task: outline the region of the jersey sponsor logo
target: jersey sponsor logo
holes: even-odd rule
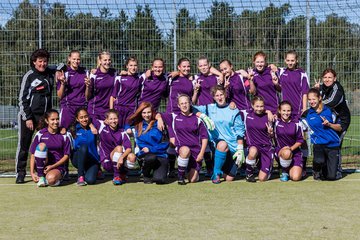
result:
[[[284,126],[279,124],[276,126],[279,127],[284,128]]]
[[[109,133],[109,131],[105,129],[103,129],[104,132]]]
[[[50,138],[48,137],[43,137],[40,139],[47,140]]]
[[[183,119],[174,119],[177,121],[181,121],[182,123]]]
[[[312,120],[316,119],[316,117],[310,117],[310,120]]]
[[[289,74],[286,73],[282,74],[282,76],[289,76],[287,75]]]
[[[103,77],[97,77],[97,80],[99,80],[103,79]]]
[[[253,117],[247,116],[247,119],[255,120],[254,119]]]
[[[35,87],[39,86],[42,82],[42,81],[38,79],[34,79],[36,80],[32,81],[31,86],[35,88]]]

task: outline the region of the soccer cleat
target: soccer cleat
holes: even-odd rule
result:
[[[39,177],[39,180],[37,184],[37,187],[46,187],[47,186],[47,182],[45,177]]]
[[[281,178],[280,176],[280,181],[285,182],[289,181],[289,174],[287,173],[282,173]]]
[[[248,174],[246,177],[246,182],[255,183],[256,182],[255,175],[253,174]]]
[[[84,176],[80,176],[77,181],[77,186],[86,186],[87,184],[87,183],[84,178]]]
[[[218,174],[215,179],[212,180],[212,183],[216,184],[220,184],[221,182],[220,177]]]
[[[121,179],[119,178],[121,177],[114,177],[112,181],[114,185],[121,185],[122,183]]]
[[[127,181],[127,175],[125,174],[120,174],[120,178],[121,184],[125,184]]]
[[[178,179],[178,185],[186,185],[185,179]]]

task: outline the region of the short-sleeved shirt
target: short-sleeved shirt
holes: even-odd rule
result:
[[[111,129],[111,127],[107,125],[102,121],[96,120],[98,121],[94,121],[94,126],[98,129],[100,141],[99,142],[99,149],[100,161],[102,162],[106,160],[110,160],[110,155],[113,150],[118,146],[121,145],[125,152],[125,149],[131,148],[131,142],[129,137],[126,132],[122,131],[124,130],[120,128],[114,129],[116,130]]]
[[[76,70],[72,69],[71,67],[67,66],[67,69],[65,73],[66,84],[65,87],[65,91],[60,101],[61,106],[85,106],[86,104],[85,91],[86,87],[85,82],[85,78],[87,73],[85,68],[81,67],[80,67]],[[61,86],[61,82],[59,80],[57,83],[57,90],[59,90]]]
[[[191,80],[188,79],[190,78],[184,77],[177,77],[175,78],[170,80],[169,85],[169,95],[166,112],[169,113],[180,113],[180,110],[178,106],[178,102],[177,99],[180,94],[185,94],[189,96],[191,100],[191,98],[193,94],[193,84]]]
[[[303,143],[304,141],[302,134],[302,129],[299,123],[294,121],[284,122],[282,119],[275,121],[274,132],[277,146],[281,148],[285,147],[286,146],[291,146],[295,144],[296,142]]]
[[[169,80],[167,76],[167,74],[162,74],[161,76],[157,76],[152,72],[150,77],[148,78],[145,77],[145,74],[141,75],[141,88],[139,97],[138,102],[139,105],[143,102],[150,102],[153,106],[156,112],[157,111],[160,105],[161,101],[161,99],[166,97],[167,96]]]
[[[228,101],[230,102],[234,102],[239,110],[248,110],[251,108],[251,104],[250,99],[248,93],[249,93],[250,85],[249,80],[242,77],[240,74],[234,73],[230,78],[230,83],[227,89]]]
[[[40,143],[45,143],[47,147],[48,151],[48,164],[51,165],[56,163],[57,162],[66,155],[70,156],[70,140],[67,135],[63,135],[59,133],[57,133],[53,134],[49,132],[47,128],[44,128],[37,132],[37,133],[34,138],[32,143],[30,149],[31,154],[34,154],[36,150],[37,145]]]
[[[115,79],[115,83],[112,94],[112,97],[116,98],[115,102],[114,100],[114,107],[124,107],[135,110],[137,106],[136,107],[137,101],[137,97],[140,91],[141,83],[141,79],[140,79],[138,74],[134,74],[136,75],[117,76]]]
[[[256,88],[256,96],[260,96],[263,97],[266,110],[270,110],[274,115],[277,111],[279,100],[277,94],[277,92],[275,86],[272,81],[271,71],[270,67],[266,67],[264,71],[262,72],[258,72],[255,68],[254,71],[254,76],[253,81]]]
[[[285,68],[279,68],[279,83],[281,86],[282,101],[283,100],[289,101],[292,107],[292,119],[298,119],[300,118],[303,106],[303,95],[307,94],[309,90],[308,78],[306,73],[300,68],[292,70]]]
[[[109,102],[114,86],[115,81],[116,73],[115,69],[111,69],[106,73],[101,72],[99,68],[98,68],[95,73],[90,75],[92,86],[92,93],[88,103],[88,111],[90,115],[96,115],[105,117],[105,113],[109,108]]]
[[[270,136],[269,136],[266,124],[268,123],[268,117],[265,113],[260,115],[256,114],[253,110],[244,110],[240,112],[243,114],[243,120],[245,125],[246,133],[246,142],[248,146],[254,146],[267,147],[272,146],[272,141]]]
[[[218,81],[217,76],[213,75],[208,75],[206,76],[200,73],[201,74],[195,75],[195,79],[193,81],[193,85],[197,82],[201,83],[200,84],[200,88],[198,94],[198,99],[196,105],[206,105],[214,102],[213,98],[211,94],[211,88],[217,85],[218,83]]]

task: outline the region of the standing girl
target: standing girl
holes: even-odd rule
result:
[[[274,132],[276,143],[275,153],[279,160],[280,164],[282,168],[282,175],[280,179],[282,181],[288,181],[290,176],[291,180],[295,181],[299,181],[302,177],[303,161],[301,152],[300,147],[304,142],[302,134],[302,130],[298,122],[292,118],[292,108],[291,104],[287,101],[282,101],[279,106],[278,111],[278,119],[275,123]]]
[[[80,51],[74,50],[70,52],[65,73],[59,78],[57,78],[57,94],[60,100],[60,126],[68,129],[70,125],[74,122],[75,118],[75,114],[76,110],[80,107],[86,106],[85,89],[86,89],[85,80],[89,74],[86,69],[80,66]]]
[[[256,88],[249,89],[250,93],[256,96],[260,96],[264,99],[265,105],[265,109],[270,111],[274,114],[276,114],[279,101],[277,94],[277,90],[280,90],[279,87],[278,79],[275,74],[267,64],[266,58],[266,54],[261,51],[254,54],[253,63],[255,67],[254,69],[250,69],[249,73],[250,79],[250,84],[252,80]]]
[[[109,108],[109,100],[111,96],[113,89],[115,81],[116,74],[116,70],[111,67],[111,56],[109,52],[101,52],[98,56],[97,60],[98,62],[98,68],[92,70],[89,78],[87,78],[85,82],[86,86],[85,96],[88,101],[88,112],[90,116],[93,120],[95,119],[104,120],[105,113]]]
[[[96,136],[92,132],[90,128],[90,121],[89,116],[85,107],[81,107],[76,110],[75,117],[76,120],[70,128],[70,132],[73,138],[73,151],[71,159],[73,166],[78,169],[78,175],[77,186],[84,186],[88,184],[95,184],[98,171],[99,171],[100,160],[98,152],[97,153]]]
[[[163,98],[167,97],[168,91],[167,86],[168,88],[169,81],[168,74],[164,74],[165,67],[164,60],[160,58],[155,58],[152,62],[151,70],[148,77],[145,73],[141,75],[141,89],[138,101],[139,106],[143,102],[150,102],[152,105],[155,111],[157,111]]]
[[[278,88],[281,92],[282,98],[283,101],[287,101],[291,104],[292,108],[292,119],[295,120],[299,119],[301,115],[307,108],[307,93],[309,89],[308,77],[304,70],[298,67],[298,55],[296,51],[292,50],[285,53],[285,61],[286,67],[278,69],[276,66],[272,65],[273,70],[278,73],[279,79],[279,83]]]
[[[178,65],[179,75],[171,79],[169,84],[169,95],[167,107],[166,112],[169,113],[180,113],[181,111],[178,104],[178,97],[180,94],[184,94],[192,98],[194,92],[193,90],[193,86],[192,81],[190,78],[190,70],[191,72],[190,64],[190,60],[187,58],[182,58],[178,61]]]
[[[274,149],[272,145],[272,130],[271,123],[268,122],[268,117],[265,111],[265,104],[263,98],[259,96],[255,96],[252,101],[252,110],[248,111],[242,111],[244,115],[243,117],[246,130],[246,142],[248,150],[248,155],[246,158],[246,181],[251,182],[256,182],[255,176],[254,172],[256,164],[256,160],[258,160],[259,173],[258,177],[260,181],[265,181],[269,179],[271,173],[273,161]]]
[[[130,115],[134,113],[136,108],[137,97],[140,91],[141,83],[139,76],[137,72],[138,68],[138,62],[135,57],[131,57],[126,60],[126,66],[127,70],[126,75],[117,76],[115,80],[115,85],[113,89],[112,94],[109,101],[110,105],[110,109],[116,109],[119,113],[119,124],[120,128],[124,128],[125,124],[127,123],[127,119]]]
[[[253,93],[255,90],[254,84],[250,84],[249,80],[246,79],[241,75],[235,72],[234,71],[232,63],[227,59],[225,59],[220,62],[220,70],[224,77],[225,81],[224,86],[227,92],[228,102],[234,102],[237,108],[241,110],[248,110],[251,108],[251,104],[250,99],[248,94],[250,90],[250,88]]]
[[[31,155],[30,162],[30,170],[33,181],[36,182],[38,187],[44,187],[48,185],[53,186],[59,185],[61,180],[65,173],[65,163],[69,160],[70,150],[70,139],[65,135],[60,134],[59,129],[59,113],[53,109],[49,109],[39,123],[39,130],[35,136],[30,148]]]

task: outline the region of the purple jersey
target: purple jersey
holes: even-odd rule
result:
[[[283,147],[287,146],[291,147],[293,145],[297,142],[303,143],[304,141],[303,139],[301,126],[297,123],[293,121],[285,122],[280,119],[281,120],[277,120],[275,124],[274,131],[277,147],[283,148]]]
[[[92,88],[92,93],[88,103],[88,111],[90,115],[95,115],[102,118],[99,119],[105,119],[105,113],[109,108],[109,103],[110,97],[112,93],[115,81],[116,74],[116,70],[111,68],[107,73],[102,73],[98,67],[95,73],[90,75],[91,82]]]
[[[175,78],[170,80],[170,88],[169,95],[166,112],[169,113],[175,112],[176,113],[180,113],[180,108],[179,110],[177,98],[180,94],[185,94],[189,96],[191,100],[191,98],[193,94],[193,86],[192,81],[188,79],[190,78],[184,77],[177,77]]]
[[[213,98],[211,94],[211,88],[217,85],[218,84],[218,80],[217,76],[213,75],[210,75],[206,76],[202,74],[197,74],[199,75],[196,75],[194,80],[194,84],[198,81],[200,84],[200,88],[198,94],[198,99],[196,105],[205,105],[210,104],[214,102]]]
[[[187,116],[182,114],[178,114],[172,113],[173,114],[163,113],[162,117],[164,121],[168,126],[169,132],[170,137],[175,137],[175,144],[178,149],[182,146],[187,146],[193,151],[199,153],[201,148],[202,139],[208,139],[208,134],[203,122],[194,114]]]
[[[293,119],[297,119],[301,116],[301,112],[303,107],[302,103],[303,95],[307,94],[309,90],[308,78],[306,73],[302,69],[298,69],[292,70],[285,68],[279,68],[279,84],[281,84],[282,100],[289,101],[292,107],[292,115]]]
[[[256,114],[253,110],[248,111],[246,110],[241,111],[241,112],[243,116],[246,132],[246,142],[248,146],[252,146],[265,147],[272,146],[272,144],[271,137],[269,136],[266,124],[268,123],[268,117],[265,113],[260,115]]]
[[[112,92],[112,96],[117,99],[114,102],[114,108],[121,107],[125,107],[134,110],[136,109],[136,102],[137,96],[139,92],[141,84],[141,81],[138,74],[134,75],[118,76],[115,79],[115,85]]]
[[[59,133],[53,134],[49,132],[47,128],[44,128],[37,132],[37,133],[34,138],[32,143],[30,149],[31,154],[34,154],[36,150],[37,145],[40,143],[45,143],[48,149],[48,153],[47,155],[48,161],[47,165],[51,165],[56,163],[57,162],[66,155],[70,156],[70,141],[68,137]]]
[[[86,68],[80,67],[76,70],[73,70],[72,68],[68,66],[66,71],[65,73],[66,83],[64,92],[63,96],[60,101],[61,106],[75,106],[79,107],[82,106],[86,106],[85,90],[86,88],[84,80],[86,76],[87,73],[85,69]],[[61,82],[59,80],[57,83],[57,90],[59,90],[61,86]]]
[[[160,105],[161,101],[162,98],[167,96],[167,92],[168,82],[169,84],[168,78],[166,74],[162,74],[161,76],[157,76],[152,73],[154,72],[151,72],[151,76],[148,78],[146,78],[144,73],[141,77],[142,83],[141,90],[139,98],[138,103],[139,104],[143,102],[150,102],[153,106],[156,112],[157,111]]]
[[[99,149],[100,161],[102,162],[106,160],[110,160],[110,155],[112,151],[113,151],[115,147],[120,145],[123,146],[123,150],[125,151],[126,149],[131,148],[131,142],[129,136],[120,128],[113,130],[107,125],[102,121],[94,121],[94,126],[98,129],[100,141],[99,142]]]
[[[228,101],[230,102],[234,102],[239,110],[248,110],[251,108],[251,104],[248,93],[250,88],[249,80],[243,78],[240,74],[234,73],[230,78],[230,83],[227,89]]]
[[[264,98],[265,108],[266,110],[270,110],[274,115],[277,112],[278,104],[279,103],[277,94],[275,86],[272,81],[271,71],[270,67],[266,67],[264,71],[260,73],[255,68],[254,71],[254,76],[253,81],[255,85],[256,89],[256,96],[261,96]]]

